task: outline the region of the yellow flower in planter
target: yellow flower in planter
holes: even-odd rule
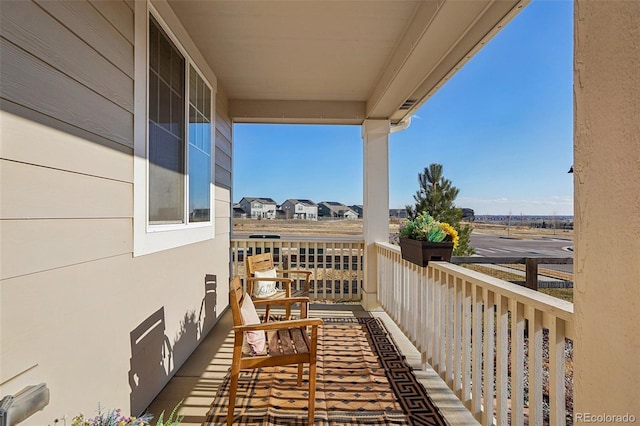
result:
[[[459,236],[457,230],[453,228],[450,224],[444,222],[440,224],[442,229],[447,233],[448,237],[444,237],[446,241],[449,237],[454,244],[454,248],[458,247],[459,240]]]

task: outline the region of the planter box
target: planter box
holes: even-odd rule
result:
[[[415,240],[407,238],[400,238],[400,243],[402,258],[413,263],[423,267],[427,267],[429,260],[438,261],[450,261],[451,259],[453,248],[453,242],[440,242],[436,243],[424,241]]]

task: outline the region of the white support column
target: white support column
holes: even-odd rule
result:
[[[364,242],[365,246],[364,265],[364,286],[362,293],[362,303],[365,309],[371,309],[379,305],[377,298],[378,286],[377,265],[374,242],[379,241],[387,242],[389,229],[389,177],[388,154],[388,141],[391,127],[389,120],[366,120],[362,127],[362,132],[364,152],[363,158],[364,164],[364,192],[363,200],[364,222]]]

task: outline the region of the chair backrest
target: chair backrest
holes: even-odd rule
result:
[[[252,277],[256,271],[261,271],[270,269],[274,268],[274,263],[272,254],[273,253],[269,252],[246,257],[246,268],[248,276]]]
[[[241,280],[239,276],[235,276],[232,281],[230,285],[230,290],[229,295],[232,312],[234,326],[244,325],[241,314],[241,308],[244,301],[244,292]]]

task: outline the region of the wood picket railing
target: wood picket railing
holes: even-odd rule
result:
[[[244,279],[246,275],[244,260],[246,256],[268,252],[273,253],[275,263],[284,269],[299,269],[311,271],[310,300],[315,301],[349,301],[360,300],[363,277],[363,258],[364,242],[360,239],[345,240],[319,239],[311,241],[307,239],[251,238],[232,238],[231,243],[232,276],[238,275]],[[294,289],[302,284],[292,276]]]
[[[574,333],[573,304],[547,295],[446,262],[430,262],[427,267],[421,267],[403,260],[398,246],[385,243],[376,244],[378,268],[378,299],[381,305],[420,351],[424,362],[431,365],[476,418],[483,425],[502,424],[523,425],[527,421],[529,425],[564,425],[572,415],[572,386],[571,367],[572,341]]]

